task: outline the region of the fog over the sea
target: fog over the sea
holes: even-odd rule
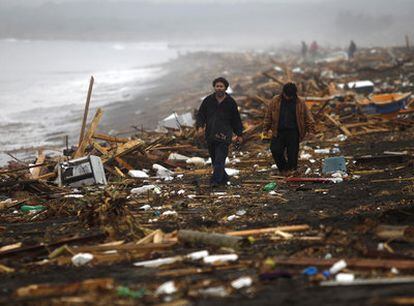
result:
[[[414,1],[410,0],[351,0],[347,1],[333,0],[291,0],[280,1],[224,0],[220,1],[210,0],[134,0],[17,0],[0,0],[0,38],[33,39],[51,39],[129,41],[167,41],[171,43],[227,44],[253,48],[284,45],[296,45],[302,40],[310,41],[315,39],[324,44],[346,46],[351,38],[356,40],[359,45],[394,45],[403,44],[405,34],[413,37],[414,21]]]

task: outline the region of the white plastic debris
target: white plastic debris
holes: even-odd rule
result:
[[[336,274],[342,270],[347,267],[347,264],[345,260],[341,260],[332,265],[331,268],[329,270],[330,274]]]
[[[138,209],[146,211],[152,208],[151,207],[151,206],[147,204],[142,206]]]
[[[164,178],[170,179],[174,173],[174,172],[166,168],[161,165],[157,164],[153,164],[153,169],[156,170],[157,174],[156,173],[157,177],[166,179]]]
[[[274,169],[278,169],[278,168],[276,164],[272,164],[271,169],[276,170]]]
[[[71,260],[73,264],[74,265],[78,267],[78,266],[82,266],[88,263],[93,260],[94,257],[93,254],[87,253],[78,253],[71,258]]]
[[[164,216],[177,215],[177,213],[178,212],[169,210],[164,212],[163,211],[162,216]]]
[[[237,261],[238,259],[238,255],[236,254],[222,254],[218,255],[211,255],[203,258],[203,262],[207,264],[211,264],[219,262],[226,262]]]
[[[278,72],[283,72],[284,70],[279,66],[274,66],[273,69]]]
[[[307,168],[305,172],[305,176],[306,175],[310,174],[312,170],[310,169],[312,168]]]
[[[168,160],[182,161],[186,161],[190,158],[188,157],[187,156],[176,153],[171,153],[168,158]]]
[[[81,194],[67,194],[69,195],[65,195],[64,198],[81,198],[85,197]]]
[[[342,183],[343,182],[343,178],[331,178],[330,180],[334,183],[336,184],[337,183]]]
[[[242,209],[238,210],[236,213],[236,215],[241,216],[245,215],[246,214],[246,210]]]
[[[181,260],[181,257],[179,256],[174,256],[176,257],[160,258],[158,259],[145,261],[139,262],[134,263],[133,265],[139,267],[143,267],[154,268],[159,267],[163,265],[171,264]]]
[[[217,286],[219,287],[214,287],[203,289],[199,289],[198,293],[201,295],[205,297],[225,297],[229,294],[224,286]]]
[[[271,196],[276,195],[277,195],[277,192],[273,190],[269,192],[269,195],[273,195]]]
[[[238,158],[235,158],[231,160],[231,163],[234,164],[240,163],[242,161]]]
[[[300,159],[303,160],[309,160],[312,156],[312,155],[308,153],[302,152],[300,156]]]
[[[314,163],[317,161],[314,159],[309,159],[309,162],[313,164]]]
[[[209,254],[210,253],[206,250],[202,250],[204,251],[199,251],[191,253],[185,256],[188,258],[192,260],[198,260],[203,259],[203,258],[208,256]]]
[[[319,154],[328,154],[330,153],[330,149],[316,149],[315,148],[314,153]]]
[[[232,221],[240,217],[237,216],[235,215],[231,215],[227,217],[227,221]]]
[[[350,273],[339,273],[335,276],[335,280],[338,282],[347,283],[353,282],[355,278],[354,274]]]
[[[399,274],[399,270],[397,268],[393,267],[392,267],[390,271],[392,274]]]
[[[347,136],[343,134],[340,134],[336,136],[337,140],[341,141],[345,141],[347,138]]]
[[[134,178],[148,178],[149,176],[146,172],[139,170],[129,170],[128,175]]]
[[[164,283],[157,288],[155,292],[155,295],[168,295],[177,292],[177,289],[175,285],[174,281],[169,281]]]
[[[338,171],[333,173],[330,175],[334,178],[342,178],[347,176],[346,173],[340,172],[342,171]]]
[[[226,173],[230,176],[234,176],[239,174],[240,172],[241,171],[236,169],[230,168],[225,168]]]
[[[292,69],[292,73],[301,74],[303,73],[303,71],[301,67],[296,67]]]
[[[197,166],[204,166],[206,163],[205,159],[204,159],[200,157],[192,157],[188,159],[187,158],[186,163],[189,164]]]
[[[155,189],[158,186],[152,185],[145,185],[143,186],[131,189],[131,194],[138,194],[136,195],[142,194]]]
[[[178,191],[177,194],[179,195],[183,195],[185,192],[186,191],[182,189]]]
[[[253,282],[252,278],[247,276],[248,277],[241,277],[231,282],[231,286],[236,289],[240,289],[245,287],[249,287],[251,286]]]

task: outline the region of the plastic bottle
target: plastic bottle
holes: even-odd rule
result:
[[[41,211],[45,209],[46,209],[46,207],[42,205],[37,205],[33,206],[29,205],[22,205],[20,208],[21,211],[24,212],[37,211]]]

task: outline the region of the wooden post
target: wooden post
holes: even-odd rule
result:
[[[89,107],[92,91],[94,80],[93,76],[91,76],[89,86],[86,102],[83,119],[82,124],[78,146],[80,146],[83,139],[86,126],[86,123],[88,115]]]
[[[84,152],[92,137],[96,130],[103,113],[102,109],[98,108],[95,115],[85,136],[82,140],[78,148],[73,157],[74,158],[78,158],[84,156]]]

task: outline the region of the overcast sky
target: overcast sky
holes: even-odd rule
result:
[[[391,45],[400,44],[408,34],[414,42],[414,0],[232,0],[0,0],[0,38],[96,40],[117,40],[187,42],[209,43],[213,41],[230,44],[269,45],[287,43],[299,44],[301,40],[309,41],[316,40],[323,43],[344,46],[353,38],[361,45]]]
[[[341,0],[126,0],[106,0],[112,2],[141,2],[164,3],[170,3],[174,2],[181,3],[234,3],[253,3],[257,2],[276,3],[278,2],[283,3],[290,3],[295,2],[299,3],[326,2],[337,2]],[[7,5],[17,5],[15,4],[26,6],[40,5],[46,3],[51,3],[80,2],[90,2],[90,0],[0,0],[0,4]]]

